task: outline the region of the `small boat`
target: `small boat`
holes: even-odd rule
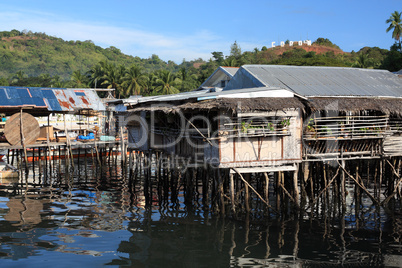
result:
[[[19,174],[18,169],[13,166],[9,164],[4,162],[5,161],[0,161],[0,185],[5,185],[7,186],[19,182]]]

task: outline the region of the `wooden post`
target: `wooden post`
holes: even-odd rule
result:
[[[379,180],[378,195],[379,200],[381,196],[381,194],[382,181],[383,175],[384,163],[384,159],[382,159],[380,160],[379,175]]]
[[[298,165],[296,169],[293,173],[293,179],[294,195],[294,202],[297,208],[298,206],[299,208],[299,196],[298,179]]]
[[[52,176],[52,172],[51,157],[51,152],[49,138],[49,131],[46,131],[47,137],[47,145],[49,156],[50,173],[50,176]],[[47,156],[46,157],[47,159]]]
[[[28,167],[27,152],[25,142],[24,132],[23,127],[23,118],[22,109],[20,109],[20,130],[21,140],[21,144],[23,147],[24,152],[25,166],[26,172],[28,172]]]
[[[250,211],[250,207],[249,200],[250,198],[249,193],[249,174],[247,174],[248,176],[246,176],[245,182],[248,182],[246,183],[245,184],[245,204],[246,212],[249,213]]]
[[[345,180],[345,170],[344,172],[345,166],[345,160],[342,160],[341,163],[342,168],[341,179],[341,190],[342,202],[342,206],[343,212],[345,212],[346,206],[346,197]]]
[[[120,133],[121,147],[121,155],[122,163],[124,164],[126,163],[126,159],[125,144],[123,132],[123,128],[121,125],[120,129]]]
[[[229,176],[230,184],[230,195],[232,207],[233,215],[235,212],[235,201],[234,184],[234,174],[232,173],[231,172]]]
[[[269,177],[267,173],[268,172],[264,172],[265,182],[265,191],[264,191],[266,202],[269,202]]]
[[[70,141],[68,132],[66,124],[66,121],[65,114],[63,114],[64,127],[66,139],[66,145],[65,150],[66,150],[65,154],[67,158],[65,163],[70,162],[70,150],[71,148],[69,146],[69,141]],[[72,156],[72,151],[71,153],[71,158]]]

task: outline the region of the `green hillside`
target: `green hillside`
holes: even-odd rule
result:
[[[290,46],[288,42],[282,47],[268,48],[264,46],[253,50],[242,52],[240,47],[235,41],[230,48],[230,55],[226,56],[221,52],[217,51],[211,52],[211,58],[208,62],[201,59],[190,61],[184,61],[180,64],[170,61],[166,62],[162,60],[155,54],[146,59],[123,54],[117,47],[102,48],[91,41],[66,41],[60,38],[49,36],[44,33],[34,33],[30,31],[22,31],[14,30],[0,32],[0,85],[7,86],[75,87],[81,87],[116,88],[116,97],[127,97],[134,94],[149,95],[168,94],[195,89],[207,79],[218,66],[231,66],[236,67],[246,64],[266,64],[324,66],[338,66],[368,68],[380,68],[398,72],[402,67],[402,55],[400,47],[395,45],[389,50],[376,47],[365,47],[357,52],[344,52],[335,44],[325,38],[319,38],[309,46]]]
[[[21,32],[15,30],[10,31],[0,32],[0,57],[1,61],[0,68],[0,77],[7,77],[16,73],[22,71],[29,76],[38,76],[42,74],[57,75],[64,79],[69,79],[73,72],[78,70],[82,72],[86,72],[94,65],[102,61],[107,61],[115,64],[127,66],[133,64],[137,64],[146,68],[152,71],[160,69],[166,69],[172,71],[176,70],[179,66],[172,64],[167,64],[154,55],[149,59],[143,59],[123,54],[117,47],[102,48],[96,45],[91,40],[83,41],[64,41],[63,39],[50,36],[43,33]]]

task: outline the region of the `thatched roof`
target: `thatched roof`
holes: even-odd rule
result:
[[[315,97],[313,98],[309,98],[306,102],[306,106],[312,111],[327,110],[347,112],[348,111],[352,112],[363,111],[378,111],[387,114],[402,115],[402,99],[396,98],[360,98],[344,97],[340,98],[320,97]]]
[[[315,97],[304,100],[295,97],[291,98],[225,98],[213,99],[196,102],[189,102],[173,104],[171,103],[159,103],[149,104],[142,106],[137,106],[128,112],[157,111],[168,113],[199,111],[213,111],[222,110],[234,112],[269,111],[292,109],[299,109],[305,112],[311,111],[311,112],[328,110],[346,112],[371,111],[378,111],[387,114],[402,116],[402,99],[396,98],[387,98],[341,97],[337,98],[333,97]]]
[[[167,113],[177,112],[178,110],[185,111],[200,110],[204,111],[219,110],[248,112],[253,111],[269,111],[289,109],[300,109],[304,110],[304,104],[297,98],[235,98],[237,99],[229,98],[222,98],[218,99],[214,99],[195,102],[189,102],[173,106],[169,104],[161,104],[149,105],[142,107],[137,107],[130,110],[130,112],[151,111],[161,111]]]

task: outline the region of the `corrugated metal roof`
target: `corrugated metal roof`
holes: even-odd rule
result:
[[[263,87],[265,88],[258,87],[260,88],[249,88],[236,90],[224,91],[215,92],[210,89],[199,90],[199,91],[184,92],[176,94],[154,96],[146,97],[132,98],[121,100],[122,103],[130,106],[134,106],[138,104],[147,103],[168,102],[189,100],[190,99],[198,100],[199,101],[208,99],[231,98],[242,98],[265,97],[293,97],[294,93],[291,91],[279,88],[272,88]]]
[[[34,109],[51,112],[76,112],[80,110],[94,110],[96,111],[105,110],[105,107],[95,91],[91,89],[78,89],[56,88],[24,87],[18,87],[0,86],[0,112],[2,111],[29,106]]]
[[[232,77],[236,74],[235,73],[239,70],[239,67],[228,67],[222,66],[219,68],[222,68],[226,73]]]
[[[304,96],[369,96],[392,97],[402,97],[402,79],[388,71],[380,70],[354,68],[332,67],[294,66],[267,65],[243,65],[232,79],[225,90],[242,88],[247,82],[247,87],[250,87],[250,82],[256,87],[278,87],[291,90],[297,94]]]
[[[239,69],[238,67],[226,67],[220,66],[205,80],[199,88],[208,87],[210,87],[223,77],[226,76],[230,79],[234,76]]]

